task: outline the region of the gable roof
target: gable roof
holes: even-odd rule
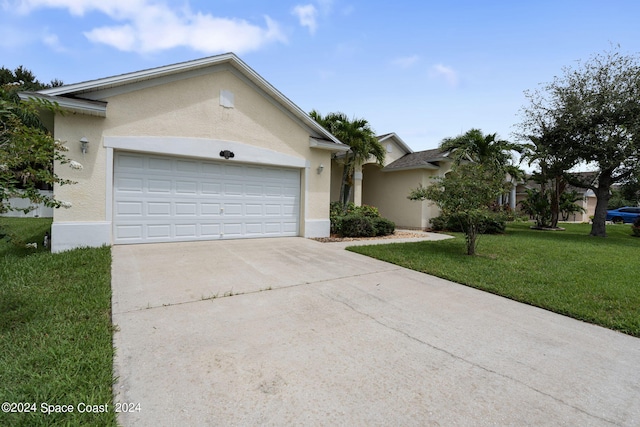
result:
[[[379,142],[382,143],[388,139],[392,139],[404,150],[408,153],[412,153],[414,152],[398,135],[394,132],[390,133],[389,133],[382,135],[377,136]]]
[[[19,94],[21,99],[38,98],[43,98],[57,103],[64,109],[80,113],[105,117],[107,105],[101,98],[100,92],[115,90],[135,83],[152,86],[161,78],[178,80],[186,74],[205,74],[211,71],[211,67],[221,67],[232,72],[273,99],[291,116],[309,128],[316,138],[323,140],[327,143],[338,145],[337,149],[342,151],[345,145],[320,125],[301,109],[246,64],[233,53],[227,53],[219,55],[109,77],[46,89],[36,92],[23,92]]]
[[[383,170],[389,172],[393,171],[417,169],[430,169],[435,170],[441,167],[435,163],[442,161],[452,161],[449,157],[449,152],[444,152],[439,149],[431,149],[422,151],[409,153],[397,160],[384,167]]]

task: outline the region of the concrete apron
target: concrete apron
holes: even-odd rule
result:
[[[298,238],[268,239],[124,246],[113,247],[113,319],[119,330],[115,333],[115,402],[140,403],[140,412],[120,413],[119,421],[126,426],[209,425],[572,425],[640,425],[640,340],[483,292],[342,250],[340,246]]]

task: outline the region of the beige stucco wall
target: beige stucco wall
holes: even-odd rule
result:
[[[61,208],[54,210],[54,222],[67,221],[105,221],[106,217],[105,203],[106,197],[106,152],[101,143],[103,127],[106,121],[102,118],[94,117],[78,114],[66,114],[64,115],[56,115],[54,129],[54,136],[61,141],[70,150],[65,153],[67,158],[78,162],[83,166],[82,170],[71,169],[68,164],[55,164],[55,173],[62,178],[74,181],[77,184],[54,186],[54,193],[57,199],[73,203],[69,209]],[[81,153],[79,139],[85,136],[89,142],[87,153]]]
[[[306,187],[308,199],[301,197],[301,229],[305,219],[328,219],[328,208],[330,193],[330,151],[309,148],[309,131],[279,108],[272,99],[268,99],[240,78],[228,71],[221,71],[210,74],[125,93],[111,95],[104,99],[108,102],[106,118],[91,117],[78,114],[71,114],[55,117],[55,137],[67,142],[69,157],[80,162],[85,168],[81,171],[73,170],[64,165],[57,165],[56,172],[62,177],[78,181],[77,185],[56,188],[57,198],[73,202],[73,208],[56,210],[54,221],[104,221],[107,217],[105,206],[107,183],[107,150],[103,145],[103,136],[126,136],[175,137],[203,138],[203,145],[210,139],[239,142],[308,160],[309,171],[301,170],[303,194]],[[221,107],[219,100],[221,89],[234,93],[234,108]],[[83,157],[78,140],[84,136],[90,141],[89,152]],[[243,162],[243,152],[236,152],[233,161]],[[319,175],[316,169],[322,162],[327,170]]]
[[[429,228],[429,219],[439,214],[439,209],[430,202],[411,201],[407,197],[412,189],[417,188],[421,183],[424,187],[431,183],[430,176],[434,176],[434,171],[421,169],[391,172],[382,172],[378,165],[364,165],[363,172],[363,204],[371,205],[378,208],[381,215],[395,222],[397,227],[416,228]]]
[[[408,153],[392,138],[388,138],[381,143],[385,149],[385,159],[384,164],[385,166],[397,160]],[[370,159],[369,163],[375,163],[375,159]]]

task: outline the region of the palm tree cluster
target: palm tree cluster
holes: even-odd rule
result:
[[[347,115],[341,112],[330,113],[325,116],[313,109],[309,114],[313,119],[326,129],[338,139],[350,147],[343,160],[344,167],[340,192],[340,201],[344,207],[351,198],[354,182],[354,176],[357,166],[361,165],[372,156],[379,165],[383,165],[385,157],[385,151],[383,146],[379,142],[375,134],[367,120],[360,118],[349,119]]]

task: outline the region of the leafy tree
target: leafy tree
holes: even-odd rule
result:
[[[60,142],[55,140],[42,124],[38,120],[39,111],[45,109],[57,112],[57,106],[47,101],[41,100],[34,100],[27,102],[20,102],[15,95],[15,87],[5,86],[0,89],[0,213],[18,209],[8,203],[9,198],[21,198],[30,200],[34,204],[42,203],[50,207],[59,207],[65,205],[61,202],[56,200],[52,197],[42,194],[38,190],[43,187],[49,188],[56,184],[68,184],[72,181],[60,179],[53,171],[54,160],[64,163],[70,163],[64,155],[65,148]],[[71,166],[80,167],[74,161]],[[30,208],[20,210],[27,212]]]
[[[0,67],[0,213],[15,210],[21,210],[27,212],[33,208],[18,209],[8,203],[10,198],[28,199],[33,205],[42,203],[50,207],[70,207],[70,203],[57,200],[53,197],[39,193],[39,188],[50,188],[55,184],[64,185],[72,182],[60,178],[53,172],[53,165],[55,160],[62,164],[68,163],[72,167],[78,169],[82,167],[79,163],[69,161],[64,154],[67,149],[60,142],[55,140],[40,120],[41,111],[61,112],[56,104],[43,100],[20,101],[18,91],[31,90],[39,90],[48,86],[39,82],[31,72],[23,67],[19,67],[14,71]],[[0,232],[16,242],[21,239],[0,223]],[[62,84],[57,79],[55,84]]]
[[[482,228],[494,214],[489,207],[504,190],[504,174],[494,168],[478,163],[462,163],[457,165],[443,177],[436,177],[434,183],[426,187],[420,186],[416,189],[412,190],[408,198],[412,200],[432,200],[441,210],[443,216],[455,221],[458,221],[465,235],[467,254],[474,255],[477,247],[477,236],[483,232]]]
[[[591,189],[598,198],[591,231],[592,236],[606,236],[605,220],[607,207],[613,184],[624,182],[637,175],[640,167],[640,67],[637,57],[621,54],[615,50],[592,56],[589,61],[579,64],[578,68],[564,67],[563,75],[546,84],[540,90],[525,92],[530,104],[523,109],[522,136],[545,138],[545,149],[552,155],[573,161],[591,164],[597,169],[597,179],[593,182],[587,182],[574,175],[564,173],[567,181],[574,186]]]
[[[8,84],[19,88],[24,91],[35,91],[44,89],[50,87],[62,86],[63,84],[62,80],[56,79],[52,80],[50,84],[45,84],[41,82],[35,77],[34,73],[22,66],[20,66],[13,70],[13,71],[4,67],[0,67],[0,87]]]
[[[350,150],[345,154],[344,165],[340,194],[340,201],[344,209],[350,199],[353,190],[354,178],[356,167],[361,165],[372,156],[379,165],[383,165],[385,157],[385,150],[376,137],[367,120],[358,118],[350,119],[343,113],[339,112],[335,113],[330,113],[324,116],[315,110],[310,112],[310,116],[342,142],[349,146]]]

